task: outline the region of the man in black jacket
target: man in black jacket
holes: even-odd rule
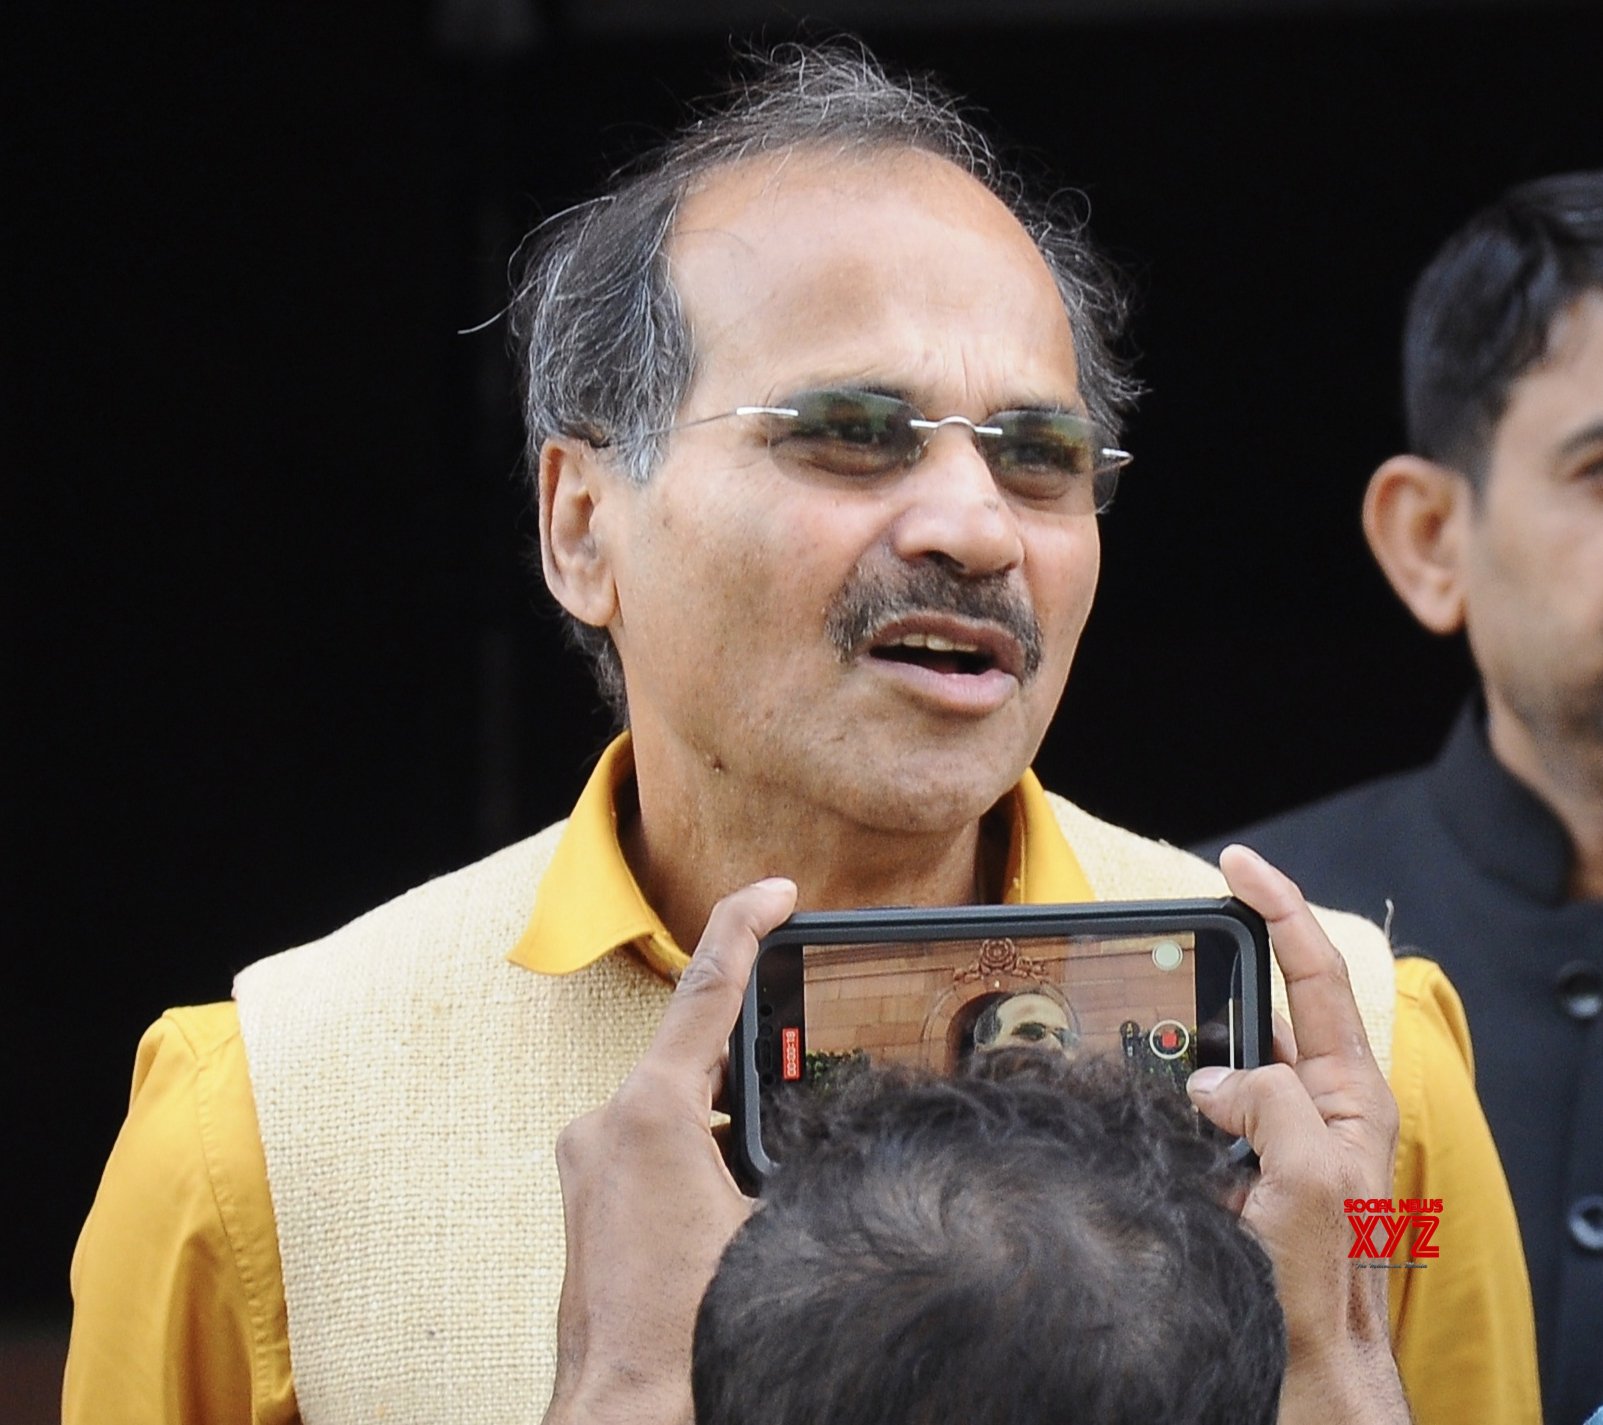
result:
[[[1411,299],[1403,344],[1405,403],[1411,453],[1388,459],[1370,479],[1363,524],[1376,559],[1417,620],[1438,635],[1466,630],[1482,693],[1462,714],[1437,760],[1219,839],[1244,841],[1298,878],[1308,897],[1388,922],[1394,944],[1439,960],[1463,996],[1476,1050],[1478,1087],[1502,1155],[1526,1241],[1549,1421],[1573,1425],[1603,1402],[1603,884],[1603,171],[1542,179],[1512,190],[1451,238],[1423,274]]]

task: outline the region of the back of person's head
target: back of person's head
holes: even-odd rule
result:
[[[1223,1201],[1238,1180],[1221,1141],[1172,1090],[1114,1064],[1017,1049],[987,1055],[954,1080],[882,1069],[843,1076],[795,1114],[764,1203],[730,1244],[703,1302],[696,1326],[693,1377],[697,1425],[1037,1425],[1068,1421],[1115,1425],[1244,1425],[1274,1421],[1286,1357],[1284,1326],[1267,1257]]]
[[[1477,215],[1447,241],[1418,280],[1409,304],[1403,343],[1404,404],[1410,450],[1417,455],[1463,472],[1477,484],[1483,479],[1490,442],[1515,380],[1545,357],[1554,323],[1589,288],[1603,287],[1603,170],[1543,178],[1514,188]]]

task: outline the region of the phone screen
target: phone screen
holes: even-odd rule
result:
[[[1249,1067],[1267,1054],[1267,940],[1260,945],[1238,914],[1222,915],[1218,904],[1034,908],[997,909],[990,925],[961,936],[950,923],[880,930],[872,940],[837,916],[797,917],[760,954],[742,1021],[736,1091],[745,1100],[822,1087],[842,1065],[854,1062],[903,1063],[950,1075],[986,1054],[1020,1045],[1069,1056],[1110,1058],[1183,1091],[1188,1075],[1201,1066]],[[773,1151],[765,1111],[743,1119],[747,1155],[759,1177]]]
[[[805,1081],[844,1059],[862,1056],[881,1062],[909,1062],[952,1073],[974,1055],[1023,1044],[1066,1054],[1110,1056],[1180,1082],[1203,1063],[1237,1064],[1234,1007],[1228,983],[1209,987],[1200,1004],[1195,934],[1182,933],[1111,938],[1054,937],[802,946],[805,1045],[777,1064],[781,1081]]]

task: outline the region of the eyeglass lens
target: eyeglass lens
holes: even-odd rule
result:
[[[797,414],[767,416],[769,445],[783,448],[786,455],[837,476],[866,478],[884,475],[916,461],[936,430],[911,403],[886,394],[846,390],[819,390],[788,397],[782,404]],[[1107,468],[1100,434],[1092,423],[1075,413],[1040,410],[1014,410],[993,414],[971,429],[994,478],[1006,492],[1029,500],[1077,502],[1072,497],[1082,494],[1088,507],[1103,508],[1111,496],[1118,466]]]

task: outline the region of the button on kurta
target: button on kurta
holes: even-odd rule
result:
[[[1586,961],[1572,961],[1559,970],[1555,985],[1559,1003],[1565,1014],[1580,1022],[1588,1022],[1596,1018],[1603,1009],[1603,972]]]
[[[1590,1195],[1577,1200],[1571,1207],[1568,1220],[1568,1228],[1572,1241],[1584,1251],[1595,1254],[1603,1254],[1603,1195]]]

